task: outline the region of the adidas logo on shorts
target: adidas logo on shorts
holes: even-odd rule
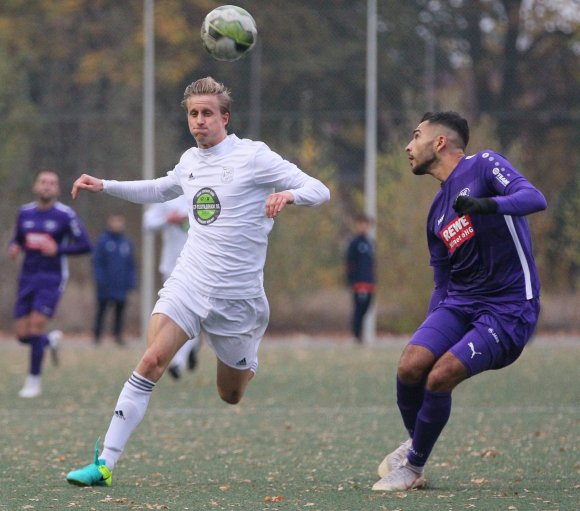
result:
[[[236,365],[237,366],[246,366],[247,364],[246,358],[244,356],[244,358],[237,362]]]

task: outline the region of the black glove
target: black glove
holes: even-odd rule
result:
[[[490,198],[474,198],[467,196],[460,195],[456,199],[453,205],[453,209],[461,216],[465,214],[493,214],[497,212],[498,207],[497,202]]]

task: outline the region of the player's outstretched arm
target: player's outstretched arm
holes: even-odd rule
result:
[[[72,198],[75,200],[80,190],[86,190],[94,193],[99,192],[103,190],[103,181],[100,179],[86,174],[82,174],[74,183],[71,192]]]

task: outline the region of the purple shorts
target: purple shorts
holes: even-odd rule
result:
[[[39,273],[33,276],[21,276],[19,280],[17,297],[14,309],[14,318],[17,319],[27,315],[33,311],[37,311],[49,318],[53,316],[55,312],[63,290],[63,280],[60,275],[46,274]]]
[[[486,370],[502,368],[514,362],[520,355],[524,347],[530,338],[536,326],[540,307],[539,298],[526,301],[501,303],[444,301],[430,313],[408,343],[428,348],[438,360],[444,353],[449,351],[462,362],[471,377]]]

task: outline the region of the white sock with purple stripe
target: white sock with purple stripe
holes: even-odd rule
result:
[[[134,371],[130,378],[124,385],[117,402],[113,416],[104,440],[104,448],[99,458],[104,459],[108,468],[112,470],[124,450],[126,444],[134,430],[144,417],[155,383],[147,379],[135,372]]]

